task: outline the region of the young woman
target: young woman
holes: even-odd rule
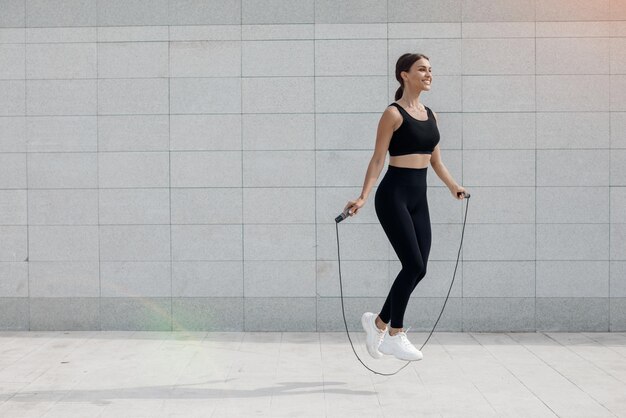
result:
[[[440,137],[437,125],[437,115],[419,101],[420,92],[431,90],[432,72],[428,56],[408,53],[399,57],[396,64],[395,76],[400,85],[395,95],[395,102],[389,105],[383,113],[378,125],[375,149],[367,170],[361,195],[356,200],[348,202],[344,209],[349,209],[351,217],[356,215],[367,199],[382,170],[388,150],[390,155],[388,169],[375,194],[375,209],[377,216],[401,263],[402,267],[395,280],[379,315],[367,311],[362,317],[362,324],[367,334],[366,341],[367,350],[373,358],[380,358],[384,353],[403,360],[419,360],[423,358],[422,353],[410,343],[403,328],[403,318],[411,293],[425,275],[431,243],[431,229],[427,197],[427,187],[426,176],[429,163],[449,189],[455,199],[463,199],[464,188],[456,183],[443,163],[439,146]],[[386,325],[391,322],[390,330]]]

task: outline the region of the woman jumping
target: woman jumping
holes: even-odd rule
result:
[[[416,286],[425,276],[431,244],[431,229],[427,196],[427,171],[429,163],[437,175],[447,186],[455,199],[463,199],[464,188],[455,181],[443,163],[438,143],[440,139],[437,115],[429,108],[419,102],[420,92],[431,90],[432,74],[428,56],[408,53],[399,57],[396,64],[395,76],[400,85],[395,95],[395,102],[390,104],[383,113],[378,124],[375,150],[368,166],[361,195],[346,205],[350,216],[354,216],[365,203],[372,188],[379,177],[388,151],[390,156],[388,169],[377,189],[375,196],[375,212],[402,266],[378,315],[367,311],[360,320],[367,335],[366,342],[367,350],[372,357],[379,358],[384,354],[391,355],[402,360],[421,360],[424,356],[408,339],[403,328],[403,319],[410,295]]]

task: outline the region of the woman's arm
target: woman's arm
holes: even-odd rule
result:
[[[383,113],[379,121],[377,131],[375,147],[373,155],[368,165],[361,194],[355,201],[349,201],[344,210],[350,208],[351,214],[356,214],[366,201],[382,170],[384,165],[390,141],[393,134],[395,124],[401,121],[401,115],[389,106]]]
[[[456,182],[441,159],[441,154],[440,149],[438,144],[434,150],[431,157],[430,163],[434,170],[438,176],[446,185],[451,190],[459,185]]]
[[[457,199],[463,199],[463,195],[459,196],[458,193],[465,192],[465,189],[456,182],[444,164],[441,157],[441,153],[439,145],[437,145],[432,153],[430,163],[438,177],[444,182],[449,189],[453,196]],[[436,120],[438,120],[436,115],[433,111]]]

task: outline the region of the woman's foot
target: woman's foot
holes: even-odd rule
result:
[[[375,323],[378,328],[382,331],[384,332],[386,330],[387,326],[387,324],[383,322],[379,315],[378,317],[377,315]]]
[[[389,332],[390,336],[394,336],[399,332],[404,332],[404,329],[402,328],[396,328],[390,327]]]
[[[422,353],[412,344],[411,344],[406,335],[406,331],[397,331],[395,335],[391,335],[389,330],[384,333],[384,337],[377,350],[382,354],[392,355],[398,359],[408,361],[412,361],[421,360],[423,357]],[[402,328],[398,328],[395,330],[399,330]]]
[[[386,331],[380,329],[376,322],[379,318],[375,313],[367,312],[362,315],[361,322],[364,329],[366,333],[366,347],[368,352],[373,358],[378,359],[382,357],[382,354],[378,351],[378,347],[382,341]]]

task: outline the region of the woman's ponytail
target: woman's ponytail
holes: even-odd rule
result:
[[[400,99],[402,97],[403,93],[403,85],[399,85],[401,86],[396,90],[395,95],[395,99],[396,101]]]

